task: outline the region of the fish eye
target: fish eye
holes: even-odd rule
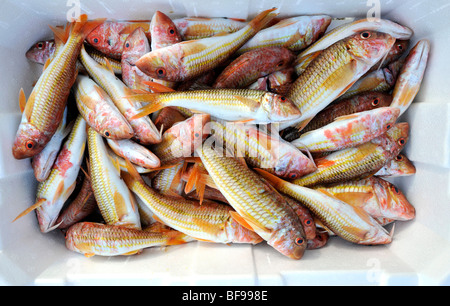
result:
[[[44,45],[43,42],[38,42],[36,45],[37,48],[39,49],[43,49]]]
[[[398,44],[398,48],[399,50],[403,50],[403,48],[402,44]]]
[[[296,179],[297,178],[297,174],[295,173],[290,173],[289,176],[290,179]]]
[[[277,65],[278,67],[282,67],[284,64],[283,60],[282,62],[281,60]]]
[[[399,194],[399,189],[397,187],[393,187],[395,193],[398,194]]]
[[[371,37],[371,33],[367,31],[365,31],[361,33],[360,37],[363,39],[367,39]]]
[[[98,37],[94,37],[92,41],[93,41],[94,44],[98,44],[100,40],[99,39]]]
[[[311,219],[307,219],[303,222],[306,223],[304,224],[308,226],[312,224],[312,220]]]
[[[194,135],[197,139],[200,135],[197,131]]]
[[[286,98],[283,96],[281,96],[280,99],[282,101],[286,101]]]
[[[159,68],[155,70],[157,71],[156,72],[158,76],[165,76],[166,72],[164,68]]]
[[[379,104],[379,100],[380,99],[376,98],[372,101],[372,105],[375,106],[377,106]]]
[[[300,237],[295,239],[295,244],[299,245],[300,246],[304,244],[304,239]]]
[[[107,129],[104,133],[104,134],[106,137],[110,137],[111,135],[111,134]]]
[[[399,155],[395,157],[396,162],[397,161],[399,161],[403,160],[403,156],[401,155]]]
[[[393,126],[389,123],[387,125],[386,123],[385,129],[388,130]]]
[[[175,34],[175,30],[172,28],[170,28],[168,32],[169,32],[170,35],[174,35]]]
[[[398,141],[398,144],[402,146],[406,143],[406,140],[404,138],[400,138]]]
[[[128,42],[126,42],[125,47],[125,48],[129,48],[130,47],[130,43]]]
[[[34,147],[34,142],[30,140],[31,141],[27,141],[26,144],[26,148],[31,149]]]

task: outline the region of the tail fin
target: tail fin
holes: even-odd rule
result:
[[[168,245],[176,245],[183,244],[192,240],[189,236],[184,233],[175,230],[164,233],[168,236],[167,246]]]
[[[278,9],[274,7],[274,8],[267,10],[263,11],[250,21],[248,25],[256,32],[262,29],[278,15],[278,13],[271,13],[276,10]]]

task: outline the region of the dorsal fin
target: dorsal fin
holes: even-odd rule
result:
[[[26,102],[26,98],[23,88],[21,88],[19,92],[19,106],[22,113],[23,113],[23,112],[25,108]]]

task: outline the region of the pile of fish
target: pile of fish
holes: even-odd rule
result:
[[[50,26],[54,34],[54,40],[37,42],[26,54],[28,59],[44,65],[44,69],[27,100],[23,89],[18,96],[23,114],[12,149],[15,159],[30,158],[38,184],[35,204],[20,213],[17,219],[34,210],[42,233],[58,229],[65,233],[67,249],[89,256],[98,255],[108,256],[137,254],[149,247],[175,245],[198,240],[217,243],[267,244],[289,258],[301,259],[305,251],[324,247],[332,235],[353,243],[365,245],[389,244],[393,239],[393,224],[388,232],[386,225],[398,221],[413,220],[416,211],[399,189],[387,180],[391,177],[413,175],[416,168],[401,151],[409,140],[409,124],[397,121],[415,98],[423,78],[430,47],[428,41],[420,40],[410,49],[411,29],[388,20],[358,20],[328,29],[333,17],[320,15],[279,18],[274,7],[249,19],[185,17],[173,20],[158,10],[149,21],[88,20],[85,14],[63,26]]]

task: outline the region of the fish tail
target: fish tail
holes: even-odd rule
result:
[[[189,241],[190,240],[188,236],[184,233],[174,230],[166,233],[165,233],[169,238],[167,244],[168,245],[176,245],[183,244]]]
[[[271,13],[276,10],[278,9],[276,8],[271,8],[273,9],[266,10],[257,15],[255,18],[250,21],[248,25],[255,31],[259,31],[260,30],[264,27],[278,15],[278,13]]]
[[[272,186],[273,186],[277,189],[285,184],[286,182],[280,178],[264,170],[257,168],[254,169],[254,170],[265,179],[270,182]]]

